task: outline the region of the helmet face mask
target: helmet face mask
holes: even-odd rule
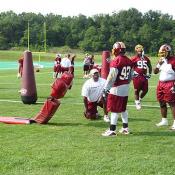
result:
[[[126,51],[126,47],[124,43],[122,42],[117,42],[113,45],[112,54],[116,56],[120,54],[121,53],[125,53]]]
[[[165,57],[165,58],[169,55],[171,51],[171,47],[169,45],[165,44],[161,46],[158,53],[158,57]]]

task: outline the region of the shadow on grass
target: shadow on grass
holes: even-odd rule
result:
[[[134,133],[135,132],[131,133],[135,136],[175,136],[175,131],[174,131],[168,130],[170,131],[159,131],[155,132],[157,131],[153,131],[147,132],[149,131],[144,132],[140,132]]]
[[[97,120],[90,120],[84,119],[88,121],[85,121],[89,123],[79,123],[81,122],[75,123],[70,122],[60,123],[49,123],[46,125],[55,126],[72,126],[70,127],[75,126],[79,126],[92,127],[103,128],[107,126],[108,124],[109,126],[109,123],[105,123],[104,121],[99,119]]]
[[[84,124],[81,123],[49,123],[46,125],[55,126],[79,126]]]
[[[98,122],[94,122],[92,121],[86,124],[84,125],[88,127],[91,126],[92,127],[93,126],[94,127],[103,128],[108,126],[110,124],[108,123],[103,122],[105,121]]]
[[[148,122],[152,120],[144,118],[129,118],[129,122],[136,121],[148,121]]]

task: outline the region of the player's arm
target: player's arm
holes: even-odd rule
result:
[[[118,69],[113,67],[109,69],[111,70],[110,71],[108,75],[107,80],[104,87],[105,91],[109,91],[112,86],[114,83],[117,77],[118,73]]]
[[[150,60],[148,60],[147,63],[146,68],[147,66],[147,72],[145,76],[147,80],[148,79],[151,78],[152,70],[152,66]]]
[[[19,60],[18,63],[18,69],[17,78],[20,78],[21,76],[22,64]]]
[[[161,66],[164,62],[164,58],[160,58],[157,65],[156,66],[153,71],[155,73],[153,74],[158,74]]]
[[[150,61],[149,60],[147,67],[148,66],[150,76],[152,73],[152,66]]]
[[[85,113],[87,111],[88,107],[88,99],[87,98],[89,94],[89,89],[88,85],[89,85],[87,81],[86,81],[83,86],[82,89],[81,95],[83,96],[83,101],[85,109]]]
[[[88,106],[88,102],[87,97],[84,96],[83,99],[85,110],[86,113]]]

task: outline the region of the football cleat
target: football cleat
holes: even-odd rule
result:
[[[173,125],[170,129],[170,130],[175,131],[175,126]]]
[[[104,115],[104,121],[106,122],[110,122],[110,119],[108,115]]]
[[[129,134],[129,128],[121,128],[119,131],[119,133],[127,135]]]
[[[142,109],[141,108],[141,104],[140,100],[136,100],[135,103],[137,111],[138,110]]]
[[[162,120],[160,120],[162,121],[158,123],[155,125],[159,127],[164,126],[168,126],[168,120],[166,119]]]
[[[109,136],[116,136],[116,132],[109,129],[107,130],[103,133],[102,132],[102,136],[108,137]]]

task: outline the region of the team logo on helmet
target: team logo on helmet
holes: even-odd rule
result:
[[[171,51],[171,46],[167,44],[165,44],[161,46],[159,50],[158,55],[160,57],[167,57],[167,56]]]
[[[26,95],[27,93],[27,89],[24,88],[23,87],[20,91],[22,95]]]
[[[119,49],[126,48],[125,44],[122,42],[117,42],[113,45],[113,49]]]
[[[124,43],[122,42],[117,42],[113,45],[112,54],[117,55],[122,52],[125,51],[126,47]]]

